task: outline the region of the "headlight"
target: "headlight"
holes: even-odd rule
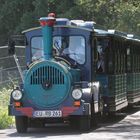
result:
[[[79,89],[74,89],[72,92],[72,97],[76,100],[77,100],[81,99],[82,95],[82,91]]]
[[[20,100],[22,97],[22,92],[19,90],[14,90],[12,93],[12,98],[15,100]]]

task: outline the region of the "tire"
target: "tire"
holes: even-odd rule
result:
[[[91,117],[89,116],[71,116],[70,121],[71,128],[72,126],[73,128],[84,132],[85,131],[89,131],[90,129]]]
[[[89,116],[80,116],[79,121],[79,129],[82,131],[89,131],[91,127],[91,117]]]
[[[93,128],[98,126],[98,123],[99,121],[97,116],[99,115],[95,114],[93,116],[92,114],[91,121],[91,127]]]
[[[70,126],[75,129],[78,129],[79,127],[79,117],[77,116],[71,116],[70,119]]]
[[[94,105],[95,104],[91,103],[91,124],[90,122],[91,128],[99,126],[98,125],[98,117],[97,113],[95,113],[94,109],[95,111],[94,106]]]
[[[116,112],[108,112],[108,118],[111,122],[111,120],[116,120]]]
[[[23,116],[16,116],[15,118],[16,128],[18,133],[26,133],[27,132],[28,124],[28,118]]]

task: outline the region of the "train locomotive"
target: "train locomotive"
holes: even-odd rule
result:
[[[127,76],[128,66],[133,67],[134,61],[129,60],[133,57],[133,46],[129,46],[129,42],[135,42],[137,50],[140,43],[139,39],[127,36],[127,34],[115,31],[115,30],[108,31],[101,28],[91,21],[71,20],[64,18],[57,18],[50,16],[48,17],[43,17],[39,20],[41,27],[34,28],[23,31],[24,41],[26,45],[26,60],[27,68],[22,75],[22,83],[12,91],[9,106],[9,115],[15,116],[16,127],[18,132],[21,133],[27,132],[27,129],[36,123],[39,125],[43,125],[47,123],[68,122],[75,127],[85,131],[90,129],[92,125],[96,125],[98,118],[104,114],[108,114],[125,108],[129,103],[132,104],[140,100],[139,83],[138,85],[140,79],[136,76],[137,80],[137,88],[131,88],[127,85],[128,81],[132,84],[135,79],[130,78],[135,76],[132,70]],[[9,53],[15,56],[15,40],[10,39],[9,48]],[[137,67],[137,75],[140,68],[140,64],[138,61],[138,53],[135,58]]]

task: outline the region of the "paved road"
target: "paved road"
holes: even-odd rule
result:
[[[26,134],[18,134],[15,129],[10,129],[0,130],[0,140],[29,140],[33,139],[46,140],[140,140],[140,106],[137,106],[132,112],[120,114],[115,117],[118,119],[113,119],[114,121],[106,123],[101,123],[99,128],[93,129],[90,132],[86,133],[81,133],[78,131],[73,129],[68,126],[53,126],[45,128],[39,129],[30,129],[28,133]],[[127,113],[127,117],[126,115]]]

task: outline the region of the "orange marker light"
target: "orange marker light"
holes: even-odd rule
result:
[[[14,106],[16,107],[20,107],[21,106],[21,102],[14,102]]]
[[[74,106],[80,106],[81,102],[80,104],[80,101],[75,101],[74,104]]]

